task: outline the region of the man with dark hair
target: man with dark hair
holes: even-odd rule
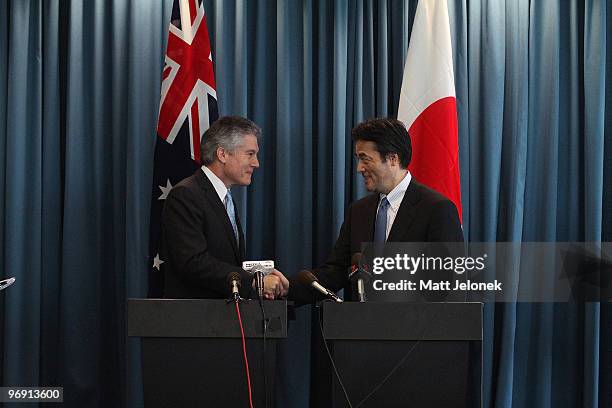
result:
[[[312,272],[323,285],[333,291],[338,291],[348,283],[348,271],[353,253],[361,252],[361,244],[367,242],[463,242],[463,235],[456,207],[452,202],[442,195],[414,180],[407,168],[411,160],[412,152],[410,137],[402,122],[391,118],[379,118],[366,121],[357,125],[352,131],[357,161],[357,171],[363,176],[366,189],[370,192],[375,193],[353,203],[347,210],[339,236],[330,256],[325,264]],[[290,282],[289,299],[307,303],[316,300],[314,293],[292,278]]]
[[[241,117],[232,116],[220,118],[211,125],[202,138],[201,147],[202,167],[193,174],[176,185],[167,197],[162,218],[162,258],[166,265],[165,298],[226,298],[230,294],[226,278],[232,271],[241,275],[241,295],[248,298],[252,293],[252,277],[240,267],[245,257],[245,241],[240,222],[229,188],[236,185],[249,186],[254,169],[258,168],[258,140],[261,130],[254,122]],[[264,295],[270,299],[287,294],[288,280],[275,269],[264,281]]]

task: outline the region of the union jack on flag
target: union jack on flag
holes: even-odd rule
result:
[[[164,201],[173,185],[194,173],[200,165],[200,139],[212,122],[218,118],[217,100],[211,48],[202,0],[175,0],[169,27],[168,41],[162,75],[161,92],[154,163],[150,231],[149,259],[151,270],[149,282],[149,297],[160,297],[163,293],[163,261],[159,254],[160,224]]]

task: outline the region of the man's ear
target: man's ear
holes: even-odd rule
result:
[[[218,147],[216,151],[216,156],[219,161],[224,164],[226,163],[227,159],[227,152],[224,148],[220,147]]]
[[[389,163],[394,166],[400,166],[400,162],[399,157],[397,153],[389,153],[387,156],[387,160],[391,162]]]

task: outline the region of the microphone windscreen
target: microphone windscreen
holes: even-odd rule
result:
[[[299,283],[305,286],[310,286],[313,282],[317,281],[317,279],[314,274],[307,270],[301,270],[297,275],[297,279]]]
[[[259,272],[264,273],[262,274],[266,275],[266,270],[260,265],[256,265],[249,271],[251,274],[255,274]]]
[[[357,252],[352,255],[351,261],[351,265],[358,265],[360,262],[362,257],[362,253],[361,252]]]
[[[241,281],[241,277],[239,273],[235,272],[232,272],[228,274],[227,278],[227,282],[231,287],[232,281],[236,280],[238,287],[240,287]]]

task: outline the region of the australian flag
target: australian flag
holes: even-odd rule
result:
[[[161,297],[163,293],[163,278],[164,260],[159,253],[159,243],[161,227],[161,216],[165,199],[174,185],[184,178],[190,176],[200,165],[200,139],[212,122],[218,118],[217,99],[210,43],[202,0],[174,0],[162,77],[160,102],[154,163],[150,228],[149,258],[151,271],[149,279],[149,297]]]

